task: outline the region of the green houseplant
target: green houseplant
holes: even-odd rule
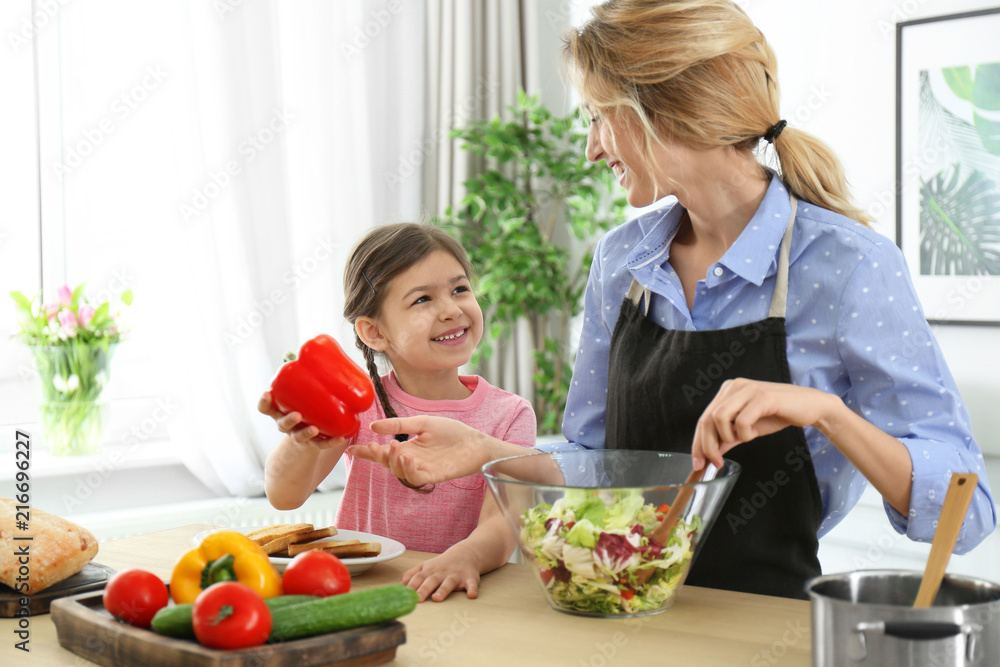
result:
[[[572,369],[570,320],[579,313],[597,236],[624,221],[625,197],[616,188],[612,172],[585,159],[587,129],[578,112],[559,117],[533,97],[519,91],[517,104],[510,107],[512,118],[474,121],[452,131],[451,137],[460,140],[462,148],[484,157],[482,172],[464,182],[466,194],[455,211],[450,206],[436,222],[456,235],[467,249],[480,277],[479,296],[490,324],[490,334],[472,362],[481,366],[510,332],[522,317],[530,326],[533,350],[533,403],[541,434],[559,431]]]

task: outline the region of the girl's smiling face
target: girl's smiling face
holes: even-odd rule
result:
[[[481,309],[471,289],[470,280],[460,262],[446,250],[436,250],[391,280],[377,319],[359,318],[359,332],[370,347],[385,353],[397,373],[406,374],[454,370],[467,363],[483,335],[483,318]]]

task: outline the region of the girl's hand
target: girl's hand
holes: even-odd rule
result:
[[[300,413],[292,412],[286,415],[275,408],[272,403],[270,392],[266,390],[259,400],[257,407],[258,411],[274,419],[279,430],[287,435],[294,444],[301,446],[311,446],[321,449],[327,449],[344,446],[349,441],[344,438],[329,438],[320,435],[317,427],[303,423]]]
[[[418,565],[405,572],[402,577],[402,583],[417,591],[421,603],[429,597],[436,602],[444,601],[454,590],[465,590],[468,598],[473,599],[477,598],[480,574],[467,555],[461,553],[461,548],[457,545],[445,552]]]
[[[829,436],[824,428],[825,420],[835,413],[837,397],[815,389],[788,384],[756,381],[739,378],[725,382],[698,421],[692,447],[695,470],[703,467],[706,459],[718,467],[723,465],[722,456],[738,445],[758,437],[777,432],[789,426],[815,426]]]
[[[395,476],[417,486],[459,478],[478,472],[484,464],[493,459],[491,447],[484,434],[456,420],[440,417],[416,416],[418,417],[386,419],[372,422],[369,428],[376,433],[392,435],[397,434],[409,434],[410,438],[404,443],[394,442],[387,446],[374,444],[349,446],[347,453],[382,465],[390,469]],[[508,445],[518,449],[517,445]]]

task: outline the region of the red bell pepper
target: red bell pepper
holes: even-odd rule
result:
[[[358,414],[368,409],[373,403],[375,396],[374,386],[368,374],[350,359],[335,340],[328,335],[322,334],[302,344],[297,359],[285,363],[279,370],[272,381],[270,389],[272,402],[282,413],[300,412],[304,423],[317,427],[321,435],[328,437],[351,437],[357,433],[360,426]]]

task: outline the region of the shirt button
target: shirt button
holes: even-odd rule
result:
[[[716,277],[720,277],[723,275],[724,271],[722,267],[715,267],[713,271],[713,272]]]

